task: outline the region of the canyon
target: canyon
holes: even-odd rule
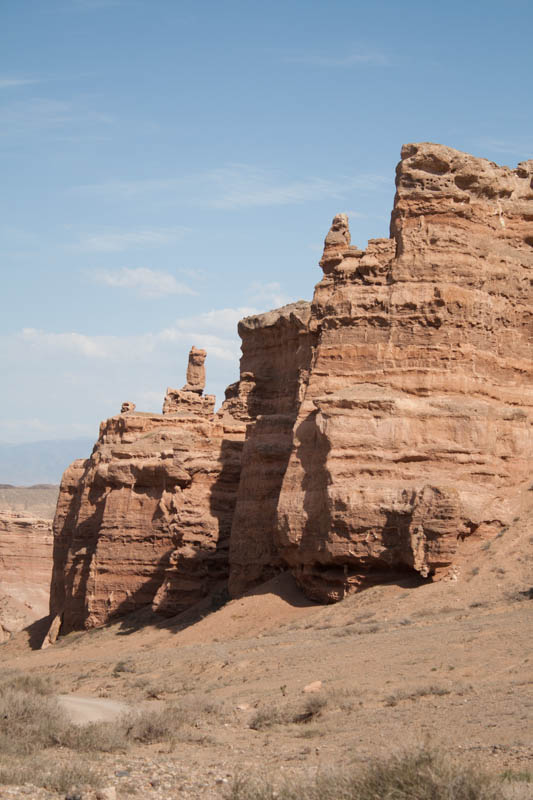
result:
[[[103,422],[91,457],[74,462],[63,475],[54,523],[53,571],[50,610],[62,632],[98,626],[142,608],[172,617],[210,595],[215,607],[288,569],[307,598],[329,604],[369,586],[397,581],[460,581],[482,547],[500,535],[521,513],[530,487],[533,395],[532,358],[533,160],[509,169],[438,144],[406,144],[398,167],[389,238],[369,240],[365,251],[352,244],[346,214],[337,214],[326,237],[320,265],[323,273],[310,302],[301,301],[241,320],[238,330],[243,343],[239,380],[228,388],[221,408],[215,413],[215,397],[204,394],[206,352],[192,347],[184,388],[167,390],[161,414],[141,412],[129,400],[116,415]]]

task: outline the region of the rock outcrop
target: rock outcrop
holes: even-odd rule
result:
[[[37,518],[28,514],[2,510],[0,514],[0,643],[4,642],[12,635],[36,620],[48,614],[50,584],[52,569],[53,546],[52,521]]]
[[[228,388],[222,409],[214,415],[215,397],[203,394],[205,351],[192,348],[184,389],[168,389],[161,415],[141,413],[132,408],[102,424],[99,440],[89,461],[75,463],[64,475],[55,522],[55,564],[51,612],[63,615],[63,630],[94,625],[144,605],[172,614],[227,582],[234,597],[288,566],[308,596],[328,603],[377,581],[395,580],[406,573],[429,579],[450,576],[475,544],[496,535],[515,513],[516,490],[530,479],[533,409],[532,335],[533,213],[533,161],[523,162],[514,170],[438,145],[423,143],[403,147],[389,238],[372,239],[364,251],[352,244],[346,214],[337,214],[325,241],[321,278],[311,304],[303,301],[240,321],[242,344],[240,380]]]
[[[76,628],[94,626],[147,605],[164,614],[174,614],[197,601],[219,586],[226,585],[229,539],[239,475],[240,454],[245,427],[212,415],[213,400],[191,391],[168,390],[172,393],[172,407],[167,401],[164,415],[130,411],[111,418],[101,424],[99,439],[89,460],[76,462],[64,473],[54,525],[55,540],[51,614],[63,616],[62,634]]]
[[[252,585],[267,580],[281,568],[283,563],[273,538],[280,490],[292,447],[294,424],[309,375],[315,335],[310,331],[311,307],[309,302],[300,301],[277,310],[244,319],[239,324],[239,333],[242,339],[241,381],[227,392],[226,406],[237,416],[248,423],[245,443],[242,456],[241,474],[231,536],[229,590],[232,595],[239,595]]]
[[[202,394],[205,387],[205,368],[204,364],[207,354],[205,350],[197,348],[193,346],[190,351],[186,376],[186,383],[182,390],[195,392]]]
[[[467,536],[488,537],[498,532],[511,515],[510,490],[529,478],[531,467],[533,384],[532,358],[533,160],[513,170],[438,145],[420,144],[404,146],[398,172],[390,239],[371,240],[364,252],[351,245],[345,217],[338,215],[326,240],[322,262],[324,277],[315,289],[310,326],[318,335],[310,377],[294,429],[293,445],[279,500],[275,538],[278,551],[308,595],[322,601],[335,600],[369,582],[391,579],[402,570],[415,570],[423,576],[445,575]]]

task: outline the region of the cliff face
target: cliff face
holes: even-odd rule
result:
[[[301,301],[276,310],[242,320],[239,324],[239,333],[242,339],[241,381],[230,393],[235,395],[235,399],[226,401],[234,408],[238,404],[242,409],[240,416],[248,422],[242,458],[241,474],[231,535],[229,591],[233,595],[240,595],[250,586],[269,579],[283,566],[274,541],[277,506],[282,482],[292,448],[292,429],[308,378],[315,336],[310,330],[311,307],[309,303]]]
[[[32,622],[48,614],[49,594],[52,565],[52,551],[53,541],[51,520],[38,519],[24,512],[0,511],[0,643],[7,640],[10,636]]]
[[[191,391],[169,390],[164,405],[170,412],[153,415],[129,410],[101,424],[99,439],[89,460],[75,462],[63,476],[55,521],[54,573],[51,600],[51,613],[62,616],[62,633],[81,627],[91,627],[147,605],[165,614],[176,614],[219,586],[226,585],[229,539],[238,481],[243,427],[213,416],[211,399]]]
[[[339,215],[327,237],[322,265],[325,276],[315,289],[311,325],[319,335],[309,382],[295,425],[293,445],[279,500],[276,539],[279,551],[308,595],[320,600],[334,600],[366,583],[391,578],[401,570],[414,569],[424,576],[443,575],[454,562],[463,539],[497,534],[511,514],[510,489],[528,478],[531,464],[532,345],[531,271],[533,267],[533,162],[526,162],[513,171],[439,145],[406,145],[397,172],[397,190],[389,240],[372,240],[364,253],[350,245],[346,219]]]
[[[228,388],[222,409],[214,415],[214,398],[203,395],[205,351],[192,349],[184,389],[167,391],[163,415],[139,413],[128,403],[121,414],[103,423],[92,458],[74,464],[64,475],[55,521],[55,563],[51,610],[63,616],[63,630],[98,624],[146,604],[165,613],[175,613],[228,581],[234,597],[288,565],[306,594],[321,601],[333,601],[372,582],[395,579],[406,571],[426,578],[456,575],[462,558],[483,540],[496,535],[517,510],[515,493],[530,476],[533,382],[532,378],[533,160],[511,170],[435,144],[406,145],[397,172],[397,188],[389,238],[371,240],[364,251],[351,244],[347,217],[338,214],[326,238],[321,265],[324,273],[310,304],[303,301],[241,321],[242,352],[240,381]]]

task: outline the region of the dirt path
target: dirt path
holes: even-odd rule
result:
[[[68,716],[71,722],[81,725],[93,722],[108,721],[112,721],[129,710],[129,706],[125,703],[102,698],[86,697],[64,694],[57,697],[59,703]]]

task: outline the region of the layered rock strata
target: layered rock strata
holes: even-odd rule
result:
[[[0,643],[7,640],[10,636],[36,620],[48,614],[50,582],[52,571],[53,542],[52,521],[37,518],[29,514],[10,511],[0,511]]]
[[[513,170],[438,145],[418,144],[404,146],[398,172],[390,239],[371,240],[364,252],[351,245],[346,218],[338,215],[326,240],[322,262],[324,277],[315,289],[310,326],[318,334],[309,383],[295,423],[293,445],[279,500],[275,539],[279,552],[308,595],[320,600],[335,600],[369,582],[392,579],[403,570],[415,570],[423,576],[443,575],[456,558],[463,539],[497,534],[512,512],[508,499],[511,489],[529,477],[531,468],[533,385],[532,377],[533,160]]]
[[[283,566],[273,537],[280,489],[291,451],[293,438],[292,431],[309,374],[315,336],[310,330],[311,308],[308,302],[300,301],[277,310],[241,320],[238,328],[242,341],[241,379],[237,387],[230,387],[225,405],[237,416],[247,422],[246,439],[242,455],[241,474],[231,535],[229,591],[233,595],[238,595],[254,584],[268,579]]]
[[[192,348],[185,387],[167,390],[162,415],[139,413],[132,404],[103,424],[91,459],[75,463],[64,475],[55,523],[55,565],[51,611],[63,615],[63,630],[94,625],[144,605],[173,614],[228,581],[233,596],[289,567],[308,597],[330,602],[374,582],[399,579],[406,573],[430,579],[448,576],[474,544],[497,534],[513,515],[517,487],[531,477],[532,388],[533,160],[512,170],[436,144],[405,145],[397,172],[397,187],[389,238],[371,240],[364,251],[352,244],[346,215],[335,216],[320,264],[324,273],[310,304],[303,301],[240,321],[242,348],[240,380],[228,388],[222,409],[214,415],[214,397],[203,394],[205,351]]]
[[[174,406],[163,414],[151,414],[134,411],[122,413],[101,423],[99,439],[89,460],[74,463],[64,474],[54,524],[55,541],[51,612],[62,617],[62,633],[81,627],[92,627],[147,605],[163,613],[174,614],[197,601],[227,579],[229,537],[237,487],[244,425],[225,425],[224,419],[208,413],[202,401],[208,400],[195,392],[168,390],[173,392]]]

